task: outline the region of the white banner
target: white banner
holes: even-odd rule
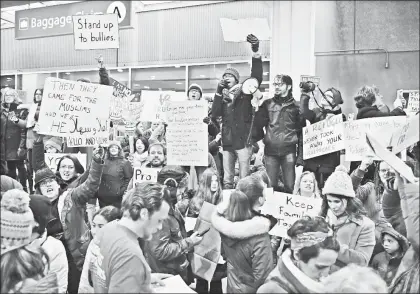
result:
[[[164,114],[164,108],[167,102],[174,101],[187,101],[187,96],[184,92],[166,91],[142,91],[141,96],[141,101],[142,105],[140,110],[140,113],[136,113],[136,117],[139,117],[141,121],[146,122],[151,122],[166,121],[166,118]]]
[[[391,144],[392,148],[392,152],[395,154],[400,152],[419,141],[419,114],[408,118],[405,124],[400,128],[395,131],[392,136]]]
[[[410,90],[409,92],[409,96],[406,110],[409,112],[416,113],[419,111],[419,90]]]
[[[78,153],[71,154],[55,153],[45,153],[45,162],[48,167],[54,172],[58,171],[57,170],[58,163],[61,158],[66,155],[72,155],[78,158],[79,161],[86,171],[87,156],[86,154]]]
[[[345,156],[345,161],[361,161],[367,154],[374,156],[374,160],[379,160],[367,144],[366,139],[366,132],[369,131],[382,146],[390,147],[392,134],[403,126],[407,120],[406,116],[393,116],[388,117],[370,118],[344,122]]]
[[[320,198],[311,198],[302,196],[283,193],[275,192],[272,194],[268,194],[265,203],[261,209],[261,213],[271,215],[276,218],[277,218],[278,222],[269,233],[279,237],[287,237],[287,231],[294,223],[305,215],[312,216],[318,216],[321,209],[322,199]]]
[[[207,132],[208,126],[202,121],[208,115],[208,102],[202,100],[198,101],[168,102],[165,109],[168,125],[166,133],[167,149],[167,164],[172,165],[191,166],[189,165],[200,166],[208,166],[208,136]]]
[[[314,124],[308,126],[303,128],[303,159],[305,160],[322,155],[330,153],[344,149],[344,134],[343,123],[342,125],[343,119],[342,114],[339,114]]]
[[[45,81],[43,97],[43,102],[41,106],[38,121],[41,134],[61,137],[76,138],[83,139],[76,142],[68,142],[72,146],[93,146],[108,140],[110,123],[109,118],[110,97],[112,97],[113,87],[103,85],[72,81],[49,77]],[[85,141],[95,139],[95,144],[93,145]]]
[[[134,183],[148,182],[152,182],[156,183],[157,182],[157,178],[159,171],[159,169],[153,168],[147,168],[144,167],[140,168],[136,168],[134,169],[133,180]]]
[[[117,14],[105,14],[97,15],[91,14],[89,15],[81,15],[73,16],[73,26],[75,50],[107,49],[119,49],[119,39],[118,16]]]

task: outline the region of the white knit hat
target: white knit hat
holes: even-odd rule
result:
[[[347,170],[344,166],[341,165],[336,167],[335,171],[330,175],[326,181],[322,192],[325,195],[330,194],[334,194],[343,196],[351,198],[355,198],[355,193],[353,187],[352,181],[350,176],[348,175]]]
[[[27,245],[31,242],[32,229],[35,223],[33,214],[29,206],[30,199],[29,194],[24,191],[16,189],[8,190],[2,197],[1,202],[1,256],[5,253]]]

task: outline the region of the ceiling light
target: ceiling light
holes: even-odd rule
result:
[[[150,89],[150,87],[148,86],[144,86],[145,89]]]
[[[150,76],[151,79],[155,79],[155,76]]]
[[[184,84],[182,82],[178,82],[175,84],[179,85]]]
[[[268,75],[270,73],[268,72],[264,72],[263,75]]]
[[[135,87],[139,87],[141,85],[139,84],[134,84]]]
[[[69,72],[64,73],[67,75],[68,75],[72,74]]]
[[[175,68],[180,68],[181,66],[180,65],[176,65]]]
[[[118,72],[123,72],[123,69],[117,69]]]
[[[203,75],[200,75],[201,78],[205,78],[207,76]]]
[[[5,87],[8,87],[10,85],[6,84]]]
[[[10,81],[12,81],[14,79],[9,77],[5,80]]]

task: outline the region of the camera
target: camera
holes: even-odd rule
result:
[[[307,82],[300,82],[299,86],[302,90],[306,92],[310,92],[314,91],[316,86],[313,82],[309,81]]]

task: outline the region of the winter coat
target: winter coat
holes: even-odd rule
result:
[[[405,254],[401,262],[394,279],[390,287],[390,293],[420,293],[419,280],[420,265],[419,248],[419,225],[419,183],[414,184],[409,184],[399,185],[398,189],[401,200],[401,205],[405,223],[407,230],[407,238],[411,245]]]
[[[407,235],[407,231],[403,217],[400,198],[399,192],[393,188],[393,184],[396,179],[390,179],[387,183],[384,188],[382,199],[382,208],[384,215],[387,220],[392,226],[396,231],[405,236]]]
[[[392,111],[388,113],[385,113],[379,110],[377,106],[376,105],[374,106],[369,106],[361,108],[359,110],[357,114],[356,119],[376,118],[377,117],[396,116],[401,116],[406,115],[404,111],[400,108],[396,108]]]
[[[307,160],[303,160],[303,135],[301,133],[299,140],[299,153],[298,157],[300,158],[298,162],[302,162],[303,161],[304,171],[308,170],[317,173],[321,173],[325,174],[330,175],[340,163],[340,153],[339,151],[315,157]],[[309,108],[309,96],[302,93],[300,103],[300,110],[303,116],[302,125],[307,120],[312,124],[319,122],[325,119],[328,113],[333,115],[342,114],[343,116],[343,121],[347,120],[342,112],[341,108],[335,111],[322,111],[318,108],[311,110]],[[325,177],[324,181],[327,179]]]
[[[295,265],[291,257],[291,252],[288,248],[281,256],[277,265],[267,278],[262,286],[258,289],[257,293],[325,293],[322,284],[313,280],[306,275]]]
[[[222,116],[222,141],[223,149],[227,151],[239,150],[245,148],[247,143],[249,135],[250,137],[253,108],[251,101],[254,95],[247,95],[243,94],[241,89],[239,89],[240,92],[238,97],[232,102],[228,103],[223,101],[223,97],[216,93],[214,99],[212,106],[212,119],[216,120],[218,116]],[[263,70],[261,58],[257,58],[253,57],[252,59],[251,76],[257,79],[260,85],[261,83]]]
[[[1,196],[3,196],[3,194],[10,190],[15,189],[23,190],[21,183],[8,176],[4,175],[0,175],[0,178]]]
[[[394,277],[404,255],[409,246],[408,240],[403,236],[396,231],[392,227],[384,230],[381,235],[381,240],[383,244],[383,238],[386,233],[396,239],[399,245],[399,249],[395,256],[391,256],[390,254],[385,251],[377,254],[373,259],[371,267],[378,271],[380,276],[386,281],[387,285],[391,283]]]
[[[85,221],[86,207],[88,201],[97,191],[99,187],[101,179],[103,167],[104,167],[103,163],[98,163],[93,159],[87,180],[80,185],[74,188],[67,188],[59,197],[58,209],[64,234],[64,245],[73,258],[74,262],[79,270],[82,270],[85,255],[91,238],[89,229]]]
[[[6,145],[5,141],[6,139],[6,135],[7,117],[1,111],[0,116],[0,155],[1,173],[2,175],[7,174],[6,151]]]
[[[264,138],[263,142],[265,147],[264,150],[264,154],[270,156],[281,156],[296,152],[296,148],[298,141],[298,133],[300,133],[302,124],[300,116],[299,107],[293,97],[291,96],[286,97],[284,102],[279,99],[284,99],[282,98],[274,97],[263,102],[263,103],[255,115],[253,134],[255,143]],[[264,134],[263,128],[265,128],[266,133]]]
[[[103,171],[101,181],[98,192],[97,191],[96,195],[99,200],[100,208],[108,205],[113,205],[117,207],[121,207],[122,196],[123,196],[133,175],[133,169],[129,161],[125,159],[123,155],[122,150],[120,150],[120,155],[117,157],[109,157],[105,159]]]
[[[353,263],[363,266],[367,266],[371,258],[375,243],[375,226],[372,220],[364,216],[357,217],[353,215],[350,215],[345,223],[334,228],[334,233],[340,244],[340,250],[335,265],[332,266],[330,272],[334,272],[347,265]]]
[[[269,228],[267,218],[261,226],[261,221],[262,217],[255,217],[247,221],[249,226],[243,229],[243,222],[231,222],[225,219],[221,216],[212,216],[212,224],[214,228],[220,232],[222,241],[222,252],[224,252],[224,258],[227,262],[227,293],[255,293],[257,289],[261,286],[270,272],[274,267],[270,238],[268,234]]]
[[[7,161],[26,160],[26,154],[24,153],[18,155],[18,149],[26,149],[26,120],[28,113],[27,109],[15,110],[16,115],[21,121],[17,124],[11,121],[7,117],[7,113],[4,109],[1,113],[1,116],[5,116],[4,117],[1,122],[5,121],[5,126],[3,126],[4,130],[2,130],[4,135],[5,153],[5,158]]]
[[[54,293],[58,293],[57,278],[56,274],[52,272],[49,272],[46,276],[38,280],[32,279],[32,278],[24,280],[23,282],[19,283],[11,293],[49,293],[53,294]]]
[[[153,273],[164,273],[182,276],[186,282],[188,279],[188,268],[189,262],[186,254],[193,249],[192,243],[186,242],[187,234],[183,217],[177,209],[171,208],[169,212],[168,218],[163,221],[162,225],[162,229],[153,234],[152,239],[149,241],[145,242],[144,253],[146,259]]]

